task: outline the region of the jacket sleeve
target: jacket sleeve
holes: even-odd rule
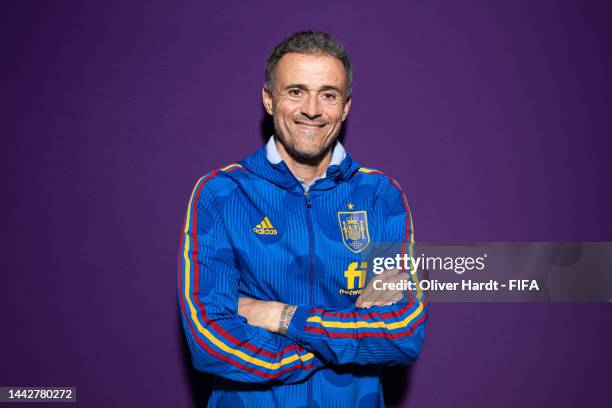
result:
[[[298,306],[289,326],[287,336],[298,344],[310,351],[319,353],[325,360],[333,364],[346,364],[407,365],[413,363],[418,356],[425,337],[425,324],[428,314],[427,295],[421,291],[417,283],[420,278],[420,272],[407,276],[415,282],[415,291],[407,291],[402,301],[388,306],[375,306],[368,308],[357,308],[337,309],[308,306]],[[383,191],[380,204],[384,206],[386,221],[383,234],[383,242],[392,243],[393,252],[413,255],[414,233],[410,211],[405,197],[398,184],[393,179],[388,179],[387,187]]]
[[[239,272],[236,268],[234,254],[222,219],[205,184],[217,174],[213,173],[199,180],[192,193],[188,207],[180,246],[178,284],[179,302],[183,326],[195,369],[240,382],[263,383],[275,381],[288,383],[301,381],[323,364],[316,356],[282,336],[248,324],[245,318],[237,314]]]

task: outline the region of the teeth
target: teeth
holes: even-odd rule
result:
[[[311,127],[320,127],[324,126],[322,124],[318,124],[314,123],[312,124],[300,122],[295,122],[299,125]]]

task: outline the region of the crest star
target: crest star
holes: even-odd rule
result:
[[[353,204],[351,203],[350,202],[347,206],[349,210],[353,210]]]

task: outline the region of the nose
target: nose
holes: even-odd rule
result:
[[[319,102],[319,98],[315,95],[310,94],[303,103],[301,107],[301,113],[310,119],[314,119],[321,116],[321,108]]]

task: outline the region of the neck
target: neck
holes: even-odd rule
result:
[[[288,153],[278,138],[275,138],[275,145],[280,156],[294,176],[302,179],[306,181],[306,183],[311,183],[314,179],[323,175],[331,163],[333,149],[331,148],[319,159],[307,162],[297,160]]]

